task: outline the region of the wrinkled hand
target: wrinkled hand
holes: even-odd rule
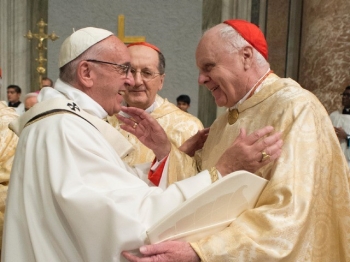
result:
[[[159,124],[152,116],[141,109],[132,107],[125,107],[123,106],[120,110],[126,113],[131,117],[127,118],[120,115],[116,115],[117,118],[124,123],[120,127],[124,130],[136,136],[142,143],[153,151],[158,160],[161,160],[169,154],[171,149],[171,145],[165,132]]]
[[[339,139],[347,139],[347,134],[342,127],[334,127],[335,131],[336,134]]]
[[[208,136],[209,130],[211,128],[205,128],[201,130],[200,130],[193,136],[186,140],[178,149],[190,156],[193,157],[196,151],[202,148]]]
[[[263,166],[275,160],[281,155],[283,142],[281,139],[281,133],[278,132],[266,137],[274,130],[272,126],[268,126],[254,132],[250,135],[246,135],[246,130],[242,128],[239,135],[228,149],[224,153],[217,162],[216,167],[222,176],[238,170],[245,170],[254,173]],[[262,153],[263,151],[271,156],[266,159],[262,160]]]
[[[158,262],[162,261],[167,262],[199,262],[200,260],[198,256],[192,248],[189,243],[185,242],[175,241],[168,241],[162,243],[150,245],[142,246],[140,249],[140,251],[143,256],[142,258],[135,256],[128,252],[124,251],[123,250],[122,254],[128,261],[135,262]]]

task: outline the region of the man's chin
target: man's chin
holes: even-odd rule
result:
[[[145,104],[146,104],[144,100],[140,100],[139,99],[135,100],[132,100],[126,101],[127,105],[132,107],[143,108]]]

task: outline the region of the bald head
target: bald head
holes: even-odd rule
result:
[[[37,97],[38,97],[38,93],[28,93],[25,97],[24,99],[25,111],[29,110],[32,107],[38,102]]]

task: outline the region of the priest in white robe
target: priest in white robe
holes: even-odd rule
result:
[[[337,137],[338,137],[341,148],[345,156],[349,166],[350,166],[350,86],[347,86],[342,94],[342,104],[343,108],[341,110],[337,110],[333,112],[330,114],[330,118],[334,127]]]

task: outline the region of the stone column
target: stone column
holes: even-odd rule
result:
[[[350,64],[350,36],[349,32],[350,16],[349,10],[350,6],[350,0],[309,0],[304,2],[303,11],[303,25],[301,39],[301,49],[299,79],[300,84],[305,88],[313,92],[321,101],[329,113],[341,107],[341,99],[340,95],[346,86],[350,85],[350,76],[349,72]]]
[[[35,70],[37,63],[35,60],[37,53],[35,40],[29,41],[23,36],[28,32],[29,28],[32,32],[36,32],[36,23],[42,18],[47,22],[47,12],[48,0],[34,0],[30,1],[26,0],[0,0],[0,17],[1,21],[0,26],[0,66],[2,69],[2,84],[0,92],[0,100],[7,100],[6,87],[11,84],[15,84],[20,86],[22,90],[22,101],[25,94],[38,89],[35,78],[37,74]]]
[[[216,118],[217,108],[215,101],[213,97],[206,87],[200,85],[199,89],[198,100],[198,117],[202,122],[205,127],[209,127],[213,122]],[[217,24],[221,22],[222,5],[221,1],[203,0],[203,6],[202,15],[203,13],[202,22],[202,30],[203,32]]]
[[[0,92],[0,100],[7,100],[6,87],[11,84],[15,84],[20,86],[22,90],[22,98],[29,89],[30,85],[29,84],[30,75],[29,68],[29,46],[26,39],[22,36],[26,33],[29,20],[27,14],[28,0],[0,0],[0,17],[1,21],[0,26],[0,66],[2,69],[2,86]]]

